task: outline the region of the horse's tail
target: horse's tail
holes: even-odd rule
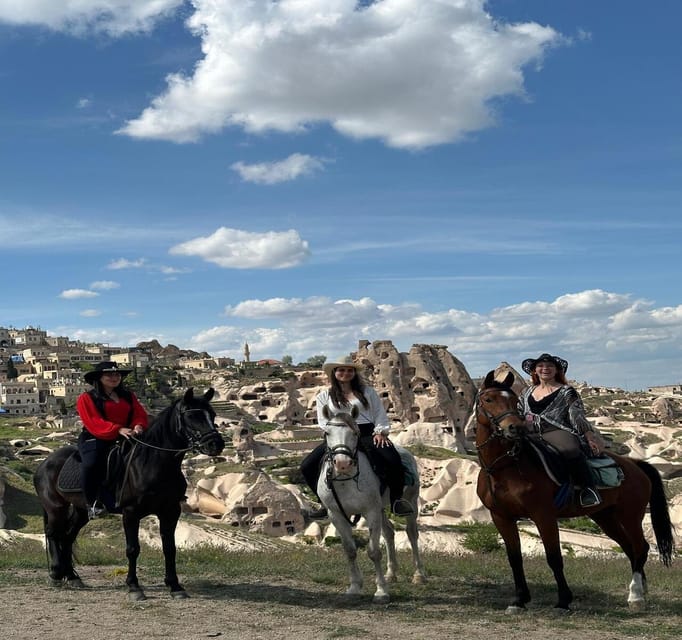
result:
[[[641,460],[635,460],[636,464],[647,476],[651,482],[652,489],[649,504],[652,525],[656,540],[660,557],[665,566],[670,566],[675,548],[673,533],[673,527],[670,518],[666,494],[660,474],[656,468],[648,462]]]

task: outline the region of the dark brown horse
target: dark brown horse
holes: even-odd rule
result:
[[[215,412],[209,403],[215,392],[211,388],[202,396],[195,396],[191,387],[152,421],[147,431],[138,438],[123,463],[124,469],[117,482],[118,505],[122,513],[128,563],[127,583],[130,600],[144,600],[145,596],[137,577],[137,560],[140,552],[139,533],[140,520],[147,515],[157,515],[165,563],[165,582],[174,598],[188,597],[176,574],[176,548],[174,536],[187,486],[181,467],[183,456],[188,451],[196,449],[209,456],[216,456],[224,449],[224,441],[214,424]],[[85,499],[77,484],[74,489],[66,490],[59,482],[60,473],[77,449],[71,445],[54,451],[40,464],[34,475],[34,485],[43,508],[50,580],[55,587],[65,583],[73,587],[84,587],[73,565],[73,546],[80,530],[88,521]]]
[[[477,395],[476,408],[476,445],[481,466],[478,478],[477,492],[482,502],[490,511],[492,519],[504,541],[515,584],[515,598],[506,610],[511,613],[523,610],[531,598],[524,571],[518,523],[519,519],[530,519],[536,526],[544,546],[547,562],[553,573],[558,587],[557,609],[568,610],[573,596],[565,578],[557,519],[587,515],[621,547],[631,563],[632,577],[629,589],[628,604],[633,608],[643,608],[646,585],[644,566],[647,560],[649,545],[644,537],[642,524],[648,504],[660,559],[669,567],[674,550],[674,541],[664,488],[658,471],[649,463],[609,453],[624,472],[624,479],[619,487],[600,489],[602,504],[582,509],[573,499],[561,507],[555,506],[555,498],[559,487],[551,481],[529,443],[526,425],[518,410],[518,399],[511,387],[514,377],[510,372],[503,382],[496,381],[492,370],[486,377]]]

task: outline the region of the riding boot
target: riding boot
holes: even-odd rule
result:
[[[581,488],[579,499],[581,507],[590,507],[599,505],[602,500],[597,490],[596,490],[589,465],[585,456],[582,455],[567,461],[569,465],[570,471],[575,484]]]

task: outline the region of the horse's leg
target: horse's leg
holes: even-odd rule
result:
[[[369,538],[367,550],[368,556],[374,564],[375,574],[376,590],[372,600],[375,603],[381,604],[390,602],[390,597],[388,592],[382,564],[381,538],[383,511],[381,503],[379,501],[375,507],[365,515],[369,532]]]
[[[126,579],[126,584],[128,587],[128,596],[130,601],[142,601],[147,599],[139,584],[137,574],[137,560],[140,554],[139,531],[140,518],[136,513],[131,510],[124,510],[123,517],[123,521],[126,543],[126,555],[128,562],[128,571]]]
[[[84,588],[84,584],[75,569],[73,563],[74,558],[73,551],[73,546],[80,531],[88,521],[87,510],[73,506],[67,521],[67,529],[63,535],[61,547],[63,576],[67,583],[72,588]]]
[[[417,518],[417,507],[413,506],[415,513],[407,518],[406,530],[408,538],[410,542],[414,567],[415,568],[412,579],[412,584],[424,584],[426,581],[426,573],[423,566],[419,550],[419,534]]]
[[[557,585],[558,593],[558,601],[554,608],[565,611],[569,611],[573,596],[565,577],[563,559],[561,551],[559,529],[557,521],[553,514],[543,514],[533,519],[542,540],[545,551],[547,563],[552,571]]]
[[[515,597],[513,601],[506,609],[506,613],[518,613],[526,608],[525,605],[531,600],[531,596],[527,583],[523,566],[523,560],[521,549],[520,537],[517,524],[515,519],[505,517],[495,512],[491,512],[491,516],[494,523],[504,542],[508,559],[512,571],[515,587]]]
[[[385,544],[387,556],[387,569],[385,575],[385,580],[388,582],[397,582],[397,577],[398,567],[397,556],[395,546],[395,530],[393,524],[385,512],[382,512],[382,533]]]
[[[339,512],[332,520],[339,536],[346,556],[349,570],[350,580],[350,584],[345,593],[347,595],[358,595],[362,593],[363,579],[362,574],[357,563],[357,548],[352,535],[352,527]]]
[[[175,531],[181,510],[179,502],[167,508],[158,515],[165,566],[165,573],[164,584],[170,588],[171,596],[178,599],[190,597],[179,582],[176,570],[176,556]]]
[[[630,561],[632,573],[632,577],[628,590],[628,604],[631,610],[638,611],[644,609],[646,605],[645,598],[647,587],[646,577],[644,567],[648,557],[649,545],[644,536],[641,521],[636,513],[619,513],[611,508],[591,515],[592,518],[609,537],[619,544]]]

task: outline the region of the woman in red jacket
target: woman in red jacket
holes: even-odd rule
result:
[[[126,438],[140,434],[148,427],[148,417],[144,408],[140,403],[134,393],[123,386],[122,379],[132,371],[119,368],[116,362],[104,361],[97,364],[93,370],[84,375],[85,381],[92,385],[93,389],[80,395],[77,401],[76,407],[84,427],[78,441],[78,446],[81,457],[81,484],[87,505],[89,518],[94,518],[103,513],[105,509],[98,501],[98,496],[106,471],[107,456],[119,435]]]

